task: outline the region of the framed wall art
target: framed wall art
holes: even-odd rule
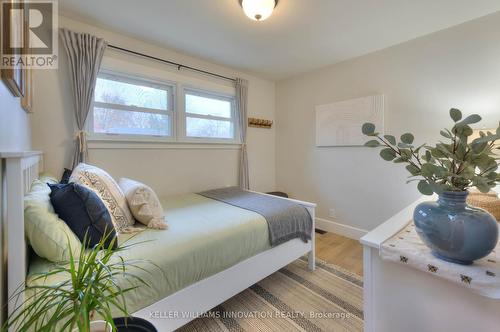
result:
[[[373,95],[364,97],[347,100],[316,106],[316,146],[320,147],[343,146],[363,146],[367,138],[361,133],[361,128],[364,122],[371,122],[376,124],[378,130],[384,131],[384,95]]]
[[[2,24],[1,28],[2,34],[2,43],[1,47],[3,56],[10,55],[15,58],[22,54],[23,50],[26,45],[25,41],[28,35],[27,34],[28,29],[27,24],[28,19],[27,15],[28,11],[27,6],[20,6],[19,2],[13,1],[3,1],[1,5]],[[24,83],[25,75],[23,72],[23,67],[19,64],[7,67],[3,66],[0,71],[2,80],[14,96],[19,97],[24,96]],[[12,10],[13,9],[21,8],[25,10],[20,11]]]

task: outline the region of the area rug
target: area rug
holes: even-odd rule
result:
[[[363,331],[363,313],[362,309],[363,299],[363,285],[362,278],[337,266],[317,259],[317,269],[313,272],[307,271],[307,262],[305,258],[301,258],[242,292],[178,330],[183,332],[228,331],[247,332],[260,331]]]

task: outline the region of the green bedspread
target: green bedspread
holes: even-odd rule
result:
[[[161,200],[166,213],[166,217],[169,228],[165,230],[154,230],[146,229],[133,237],[127,234],[120,235],[120,242],[133,243],[151,241],[131,248],[120,254],[125,259],[147,259],[160,268],[147,265],[149,272],[134,269],[130,272],[143,278],[151,287],[142,286],[126,295],[128,311],[132,313],[156,302],[167,296],[192,284],[226,269],[246,259],[270,248],[268,228],[266,220],[259,214],[194,194],[187,194]],[[49,270],[52,263],[40,258],[36,258],[31,261],[27,283],[32,282],[34,273]],[[50,284],[58,281],[53,277],[44,282]],[[119,280],[120,284],[127,285],[126,280]]]

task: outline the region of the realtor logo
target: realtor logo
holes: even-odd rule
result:
[[[1,0],[1,41],[2,49],[0,62],[1,68],[21,68],[52,69],[57,68],[58,58],[57,54],[58,50],[58,15],[57,0]]]

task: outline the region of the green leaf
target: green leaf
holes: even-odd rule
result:
[[[409,148],[413,148],[413,145],[400,142],[396,145],[400,148],[405,149]]]
[[[450,114],[450,116],[454,122],[457,122],[461,120],[462,116],[462,115],[461,111],[455,108],[451,108],[449,112]]]
[[[401,141],[404,143],[408,144],[412,144],[414,140],[414,138],[413,134],[410,133],[406,133],[401,136]]]
[[[430,163],[426,163],[422,165],[421,170],[422,175],[429,178],[433,176],[434,175],[438,177],[443,177],[448,174],[448,170],[446,168]]]
[[[390,144],[395,145],[396,145],[396,138],[394,136],[390,135],[384,135],[384,137]]]
[[[419,152],[426,144],[423,144],[419,146],[414,150],[415,154],[418,154]]]
[[[433,191],[430,185],[424,180],[420,180],[417,186],[418,191],[424,195],[432,195],[433,193]]]
[[[487,174],[487,178],[490,180],[494,180],[492,181],[496,180],[497,176],[498,178],[498,174],[495,172],[491,172]]]
[[[426,149],[425,154],[423,157],[424,160],[428,162],[430,162],[432,160],[432,156],[431,151],[427,150]]]
[[[448,170],[445,168],[440,166],[434,165],[433,170],[434,173],[437,177],[441,178],[446,176],[447,174],[448,176]]]
[[[383,159],[387,161],[391,161],[395,159],[396,157],[396,152],[393,150],[389,148],[385,148],[380,151],[380,155]]]
[[[471,127],[467,125],[458,125],[457,123],[456,131],[457,135],[463,138],[467,137],[473,134],[473,131]]]
[[[367,142],[364,145],[364,146],[369,147],[377,147],[381,145],[379,142],[380,141],[375,140],[371,140]]]
[[[439,149],[437,148],[432,148],[430,151],[432,157],[437,158],[446,158],[447,156],[446,154]]]
[[[429,185],[433,192],[437,193],[439,195],[441,194],[447,189],[446,186],[442,185],[439,184],[434,182],[430,182]]]
[[[420,174],[420,170],[416,166],[409,164],[411,165],[407,165],[406,168],[410,174],[413,174],[411,175],[415,176]]]
[[[426,163],[422,165],[421,169],[421,173],[424,177],[429,178],[433,176],[434,174],[434,165],[430,163]]]
[[[477,114],[472,114],[460,122],[459,125],[467,125],[476,123],[481,121],[482,118]]]
[[[485,141],[484,143],[473,141],[471,145],[472,150],[475,154],[479,154],[480,153],[486,148],[488,144]]]
[[[440,131],[441,136],[445,137],[446,138],[451,139],[452,137],[452,135],[451,135],[447,132],[443,130]]]
[[[411,150],[407,149],[401,149],[400,151],[401,157],[403,160],[408,161],[411,159],[412,155]]]
[[[480,192],[484,193],[488,193],[490,191],[490,187],[488,185],[484,184],[479,184],[475,186]]]
[[[374,134],[375,130],[375,125],[372,123],[364,123],[362,127],[362,133],[365,135],[370,135]]]
[[[472,144],[481,143],[486,143],[500,139],[500,135],[490,135],[488,136],[483,136],[474,140],[472,143]]]
[[[471,160],[471,163],[482,171],[486,170],[491,169],[491,171],[495,170],[497,164],[494,158],[489,156],[489,155],[484,153],[476,156]]]
[[[436,158],[446,158],[456,160],[456,156],[452,153],[452,145],[445,144],[441,143],[437,143],[435,148],[433,148],[429,151],[431,151],[431,155]]]

